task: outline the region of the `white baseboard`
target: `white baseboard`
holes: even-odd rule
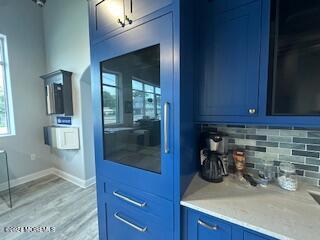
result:
[[[53,174],[54,174],[60,177],[61,178],[65,179],[65,180],[70,182],[82,188],[86,188],[94,184],[95,184],[95,177],[87,180],[84,180],[74,176],[61,170],[54,168]]]
[[[13,187],[23,184],[24,184],[31,181],[47,176],[51,174],[53,174],[53,168],[51,168],[41,171],[28,175],[25,176],[20,178],[10,180],[10,186]],[[8,189],[8,185],[5,181],[5,183],[0,184],[0,191],[6,190]]]
[[[87,180],[86,179],[85,188],[87,188],[95,184],[96,182],[96,177],[93,177],[91,178]]]
[[[20,178],[10,180],[10,184],[12,188],[13,187],[27,183],[52,174],[57,176],[82,188],[86,188],[91,186],[91,185],[95,184],[96,180],[96,178],[94,177],[87,180],[84,180],[74,176],[70,174],[55,168],[50,168],[45,170],[34,173]],[[0,191],[2,191],[8,189],[8,187],[7,183],[3,183],[1,184],[0,185]]]

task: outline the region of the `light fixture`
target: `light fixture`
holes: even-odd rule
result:
[[[46,0],[31,0],[34,1],[38,6],[43,7],[44,7],[44,6],[46,2]]]

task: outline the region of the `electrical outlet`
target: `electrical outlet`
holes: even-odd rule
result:
[[[36,154],[30,154],[30,157],[31,161],[37,160],[35,159],[37,158]]]

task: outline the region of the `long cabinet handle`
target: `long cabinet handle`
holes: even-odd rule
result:
[[[198,224],[208,229],[213,231],[217,231],[219,227],[216,225],[210,225],[199,219],[198,222]]]
[[[168,154],[170,150],[169,147],[169,111],[170,105],[169,107],[169,102],[165,102],[164,105],[164,150],[165,154]]]
[[[143,202],[141,203],[130,198],[119,193],[115,191],[114,190],[113,195],[125,201],[134,205],[142,208],[146,206],[146,202]]]
[[[145,232],[147,231],[147,227],[142,227],[138,226],[123,218],[119,216],[119,213],[118,212],[114,214],[114,217],[118,220],[126,224],[131,227],[140,232]]]

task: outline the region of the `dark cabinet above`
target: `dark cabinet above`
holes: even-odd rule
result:
[[[59,114],[63,114],[67,116],[72,116],[73,114],[72,86],[71,77],[73,73],[63,70],[59,70],[42,76],[41,77],[44,81],[45,92],[47,113],[48,115]]]
[[[149,21],[154,18],[161,16],[161,13],[157,13],[157,11],[171,4],[173,0],[158,0],[154,1],[144,0],[89,0],[90,22],[91,41],[97,41],[105,39],[111,37],[124,31],[129,29],[127,27],[132,27],[137,25],[136,22],[142,18],[148,16],[154,12],[156,16],[146,19],[140,23]]]
[[[320,115],[320,84],[319,80],[320,70],[319,66],[320,58],[320,1],[300,1],[280,0],[271,0],[271,27],[270,42],[271,46],[270,51],[270,73],[268,110],[270,115],[292,115],[296,116],[313,115]]]
[[[97,1],[92,1],[92,6],[95,18],[95,27],[94,31],[98,34],[108,33],[113,31],[122,27],[122,23],[123,25],[125,20],[124,17],[124,4],[123,0],[102,0]]]
[[[224,11],[232,10],[232,9],[240,7],[247,4],[256,1],[254,0],[208,0],[202,2],[208,2],[212,5],[211,10],[212,11],[215,13],[220,13]]]
[[[158,0],[154,1],[144,0],[125,0],[125,14],[127,18],[133,21],[134,21],[154,12],[172,3],[172,0]]]

